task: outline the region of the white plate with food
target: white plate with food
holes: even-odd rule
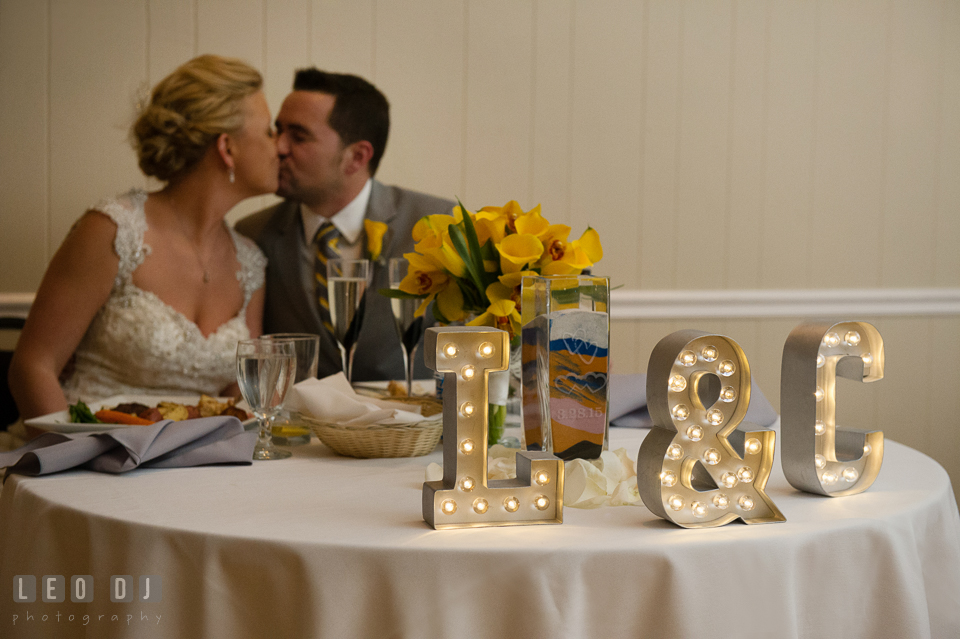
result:
[[[103,410],[115,410],[119,408],[122,413],[155,421],[162,419],[173,419],[177,421],[190,418],[222,414],[226,410],[234,407],[234,400],[230,398],[217,398],[196,394],[175,396],[149,395],[119,395],[88,403],[89,412],[94,414]],[[135,424],[125,423],[80,423],[72,421],[69,410],[63,410],[23,421],[26,426],[45,431],[67,433],[102,431],[128,427]],[[246,428],[250,427],[256,420],[249,416],[241,420]]]

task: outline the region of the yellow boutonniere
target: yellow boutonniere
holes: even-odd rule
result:
[[[370,261],[376,261],[380,258],[383,247],[383,238],[389,228],[386,223],[365,219],[364,224],[367,240],[367,249]]]

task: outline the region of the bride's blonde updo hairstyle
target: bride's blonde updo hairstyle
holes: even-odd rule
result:
[[[143,109],[132,128],[131,141],[138,155],[139,166],[145,174],[166,182],[174,179],[194,166],[220,134],[236,132],[243,125],[242,99],[262,89],[262,77],[258,71],[241,60],[208,54],[192,59],[178,68],[156,85],[151,94],[150,101]]]

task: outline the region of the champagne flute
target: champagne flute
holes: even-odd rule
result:
[[[341,351],[342,367],[348,381],[352,381],[352,371],[353,357],[363,317],[365,293],[369,281],[370,269],[370,261],[365,259],[356,260],[332,259],[327,262],[327,291],[331,321],[335,338]]]
[[[422,300],[414,298],[391,298],[390,301],[398,336],[400,339],[403,356],[407,396],[413,396],[412,388],[413,372],[415,365],[415,355],[421,335],[423,323],[423,316],[415,317],[416,311]],[[389,288],[398,290],[402,281],[407,275],[409,264],[407,258],[391,258],[388,265],[389,271]]]
[[[244,398],[257,418],[259,425],[259,438],[253,454],[253,460],[283,459],[291,456],[290,452],[273,447],[269,428],[271,419],[281,407],[288,391],[292,385],[296,371],[296,353],[294,344],[290,341],[253,339],[238,341],[237,354],[237,380]]]

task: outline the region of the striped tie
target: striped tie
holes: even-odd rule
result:
[[[315,266],[316,294],[320,309],[320,313],[323,324],[332,335],[333,328],[330,316],[327,288],[327,262],[331,259],[337,259],[341,257],[338,246],[341,236],[339,232],[331,222],[324,222],[318,230],[313,243],[315,254]]]

